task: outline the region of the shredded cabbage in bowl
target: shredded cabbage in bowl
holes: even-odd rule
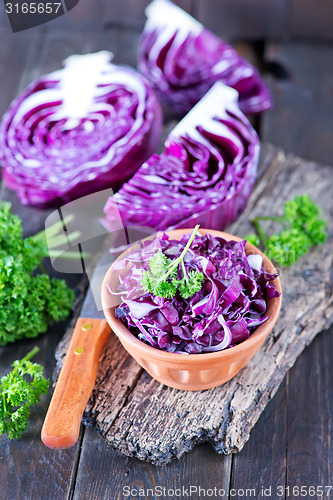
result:
[[[162,298],[143,291],[140,282],[143,272],[149,268],[149,261],[159,248],[170,259],[176,259],[185,247],[190,235],[185,233],[180,240],[169,239],[167,234],[140,243],[138,250],[130,253],[117,263],[116,269],[126,269],[125,273],[120,275],[120,284],[117,293],[122,292],[122,303],[116,310],[116,315],[137,338],[154,347],[169,352],[193,354],[217,351],[237,345],[249,337],[256,327],[266,321],[267,300],[280,295],[272,283],[278,276],[264,270],[262,266],[262,257],[258,255],[247,255],[245,251],[246,241],[228,241],[220,237],[214,237],[208,233],[203,236],[196,235],[184,259],[186,273],[193,270],[203,273],[204,277],[201,289],[187,300],[177,293],[173,298]],[[178,272],[179,279],[183,277],[183,271],[180,265]]]

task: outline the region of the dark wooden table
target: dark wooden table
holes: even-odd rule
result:
[[[0,456],[1,498],[5,500],[115,499],[140,497],[147,498],[204,498],[204,493],[212,498],[298,498],[322,498],[309,487],[322,486],[326,498],[333,497],[333,490],[328,494],[333,483],[333,389],[333,341],[332,330],[318,334],[315,340],[303,353],[288,374],[251,433],[251,438],[239,454],[218,456],[207,443],[199,446],[179,460],[164,467],[159,467],[124,456],[108,448],[94,430],[82,428],[79,442],[71,449],[56,451],[47,448],[40,442],[40,431],[50,396],[33,410],[31,424],[20,440],[11,441],[0,435]],[[276,107],[255,122],[261,138],[305,158],[333,165],[333,106],[332,102],[333,52],[329,2],[323,2],[319,13],[311,1],[290,0],[285,2],[256,0],[235,2],[224,0],[185,0],[178,3],[201,19],[217,33],[234,42],[239,49],[260,65],[274,94]],[[62,60],[70,54],[108,49],[114,52],[116,62],[135,65],[137,41],[143,25],[143,1],[81,0],[71,13],[42,26],[23,32],[12,34],[1,3],[0,10],[0,116],[13,98],[36,76],[58,68]],[[48,377],[52,377],[55,364],[54,351],[68,325],[64,322],[53,327],[44,335],[35,340],[26,340],[0,349],[0,377],[8,371],[12,362],[21,357],[35,344],[42,348],[34,360],[44,365]],[[42,227],[47,213],[20,206],[13,194],[1,185],[1,198],[12,200],[14,211],[22,217],[26,236]],[[79,288],[83,276],[75,275],[67,277],[72,286]]]

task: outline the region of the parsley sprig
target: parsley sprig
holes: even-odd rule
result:
[[[20,218],[12,213],[10,203],[0,203],[0,347],[25,337],[34,337],[46,331],[50,323],[66,318],[70,312],[74,297],[73,291],[67,287],[65,281],[49,277],[42,266],[44,257],[51,256],[55,249],[67,242],[66,236],[63,232],[63,226],[61,222],[55,224],[46,230],[27,238],[23,238],[22,225]],[[72,258],[82,258],[77,252],[64,252],[61,256]],[[78,234],[73,233],[71,237],[77,237]],[[40,269],[40,273],[35,272]]]
[[[39,352],[39,348],[35,346],[22,360],[17,360],[12,364],[13,368],[7,375],[2,377],[0,383],[0,434],[8,434],[9,439],[15,439],[21,437],[21,434],[27,429],[32,406],[39,402],[41,394],[47,394],[49,386],[49,380],[44,378],[42,366],[36,363],[32,363],[30,359]]]
[[[160,249],[149,261],[150,272],[145,270],[140,281],[141,285],[146,292],[150,292],[154,295],[166,298],[173,298],[177,292],[185,299],[189,298],[201,289],[202,283],[204,277],[202,273],[194,270],[186,271],[184,262],[184,258],[192,243],[199,228],[199,224],[194,229],[186,245],[178,258],[173,260],[168,258]],[[179,269],[180,264],[183,276],[182,279],[178,279]]]
[[[245,236],[245,239],[256,246],[263,245],[264,250],[268,257],[283,266],[290,266],[302,256],[307,253],[312,246],[319,245],[325,242],[327,238],[326,225],[326,221],[319,217],[321,210],[311,199],[308,194],[303,194],[289,201],[284,204],[284,212],[282,216],[263,216],[254,218],[252,221],[257,233]],[[282,225],[283,230],[268,237],[259,221],[274,221]]]

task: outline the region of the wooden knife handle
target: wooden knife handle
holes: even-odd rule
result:
[[[44,444],[51,448],[67,448],[73,446],[78,439],[82,415],[93,389],[97,373],[100,352],[110,332],[110,327],[105,319],[78,318],[70,343],[48,410],[41,433],[41,438]]]

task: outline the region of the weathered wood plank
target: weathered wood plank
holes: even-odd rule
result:
[[[5,499],[16,500],[39,498],[46,500],[53,500],[57,498],[66,498],[66,493],[69,489],[76,457],[79,451],[79,442],[75,447],[65,450],[52,450],[44,446],[40,439],[40,432],[45,415],[49,398],[43,397],[41,403],[32,409],[29,427],[20,440],[9,441],[5,436],[0,436],[1,497]],[[1,376],[8,372],[13,361],[22,357],[36,345],[40,347],[40,353],[32,360],[44,366],[46,376],[51,377],[54,366],[54,358],[53,354],[57,343],[64,332],[65,326],[63,322],[50,329],[47,334],[36,339],[22,341],[13,345],[0,348],[0,354]]]
[[[264,498],[262,491],[262,487],[266,488],[271,487],[272,494],[272,498],[276,498],[277,487],[281,485],[285,486],[286,475],[287,414],[286,395],[286,380],[281,385],[273,400],[269,402],[265,410],[251,433],[251,438],[244,447],[241,453],[235,455],[233,459],[233,468],[232,479],[230,487],[237,491],[243,489],[255,490],[256,494],[251,496],[254,498]]]
[[[148,499],[159,498],[188,498],[199,498],[198,491],[200,487],[205,490],[216,488],[217,492],[216,498],[228,498],[232,456],[217,456],[208,443],[195,448],[191,454],[186,454],[177,462],[173,462],[165,466],[152,468],[151,464],[127,457],[112,449],[106,447],[104,441],[92,429],[86,429],[82,448],[82,452],[78,470],[73,500],[90,500],[112,498],[144,498]],[[129,493],[133,490],[133,494]]]
[[[46,500],[52,500],[56,498],[65,498],[69,495],[71,484],[75,477],[76,461],[80,451],[80,442],[71,449],[62,451],[49,449],[40,441],[40,432],[51,394],[49,390],[49,396],[42,399],[42,404],[34,408],[29,428],[19,441],[9,441],[5,436],[1,436],[1,451],[2,495],[7,499],[23,499],[42,498]],[[73,51],[79,51],[81,47],[88,50],[93,41],[84,42],[84,37],[73,33],[66,35],[44,35],[37,30],[37,32],[24,32],[11,35],[11,39],[3,38],[8,43],[0,44],[2,62],[0,71],[6,70],[10,72],[1,84],[1,102],[7,108],[11,99],[35,77],[59,67],[63,58]],[[34,360],[44,365],[46,377],[51,378],[55,365],[54,352],[59,341],[68,327],[68,322],[61,322],[50,328],[46,334],[30,340],[26,339],[17,343],[0,348],[0,376],[8,372],[13,361],[22,357],[35,345],[40,346],[40,352]],[[12,210],[22,218],[25,235],[33,234],[43,228],[45,219],[50,212],[20,205],[14,192],[8,190],[1,185],[0,200],[9,200],[12,204]],[[49,262],[45,261],[45,267],[51,276],[65,279],[70,286],[76,290],[77,297],[74,315],[78,314],[88,283],[86,278],[81,275],[56,273]],[[13,58],[13,50],[17,51],[17,57]],[[101,46],[96,42],[96,50]],[[101,40],[101,34],[97,36]]]
[[[0,30],[0,86],[1,90],[0,97],[0,118],[19,91],[26,74],[34,59],[38,58],[39,47],[42,43],[42,36],[40,32],[29,31],[15,34],[8,33],[4,30]]]
[[[4,3],[1,3],[0,6],[0,29],[5,29],[9,27],[9,22],[5,11],[5,7]]]
[[[2,492],[3,498],[23,500],[21,499],[43,498],[43,500],[52,500],[56,498],[64,498],[63,496],[69,488],[77,454],[79,450],[79,444],[71,449],[58,452],[45,447],[40,440],[40,432],[51,394],[50,390],[48,397],[43,397],[41,404],[34,408],[28,429],[20,440],[10,441],[4,436],[0,438],[2,482]],[[63,321],[49,328],[48,332],[35,339],[26,339],[4,347],[0,347],[0,364],[1,370],[0,377],[9,371],[12,363],[16,359],[20,359],[36,345],[41,349],[33,361],[43,365],[46,378],[51,378],[55,365],[54,352],[57,345],[67,328],[67,323]],[[49,212],[23,207],[18,203],[16,195],[2,185],[0,199],[11,200],[13,212],[18,214],[23,221],[25,235],[33,234],[43,228],[45,219]],[[47,271],[51,276],[66,279],[68,285],[76,289],[77,295],[76,303],[79,308],[87,288],[80,275],[62,275],[54,271],[47,260],[45,264]],[[50,475],[53,479],[51,486],[49,482]]]
[[[333,124],[332,119],[333,109],[332,94],[333,56],[333,46],[322,44],[313,45],[309,44],[268,44],[265,57],[275,74],[268,78],[268,82],[273,92],[275,104],[274,108],[262,116],[262,140],[271,142],[275,145],[281,147],[286,151],[290,151],[304,158],[311,159],[328,164],[332,164],[333,150]]]
[[[228,40],[257,40],[262,39],[282,41],[311,39],[317,41],[332,41],[333,37],[331,22],[331,0],[321,0],[319,7],[317,0],[273,0],[269,2],[262,0],[174,0],[176,4],[196,17],[209,28]],[[149,0],[124,0],[120,2],[111,2],[104,0],[80,0],[76,6],[64,15],[46,24],[46,30],[56,32],[65,32],[69,29],[78,31],[89,30],[102,30],[106,25],[128,27],[133,27],[141,30],[145,21],[144,9],[149,4]],[[0,7],[0,27],[11,33],[11,29],[5,11],[5,7],[1,2]]]
[[[238,40],[248,40],[271,39],[285,40],[289,38],[290,34],[289,0],[256,0],[195,0],[195,12],[199,20],[208,28],[227,41]]]
[[[303,485],[307,487],[321,485],[331,485],[331,478],[333,458],[333,451],[331,445],[331,440],[333,413],[333,380],[332,367],[333,345],[333,327],[330,330],[319,335],[298,360],[290,373],[287,406],[288,404],[287,457],[287,484],[291,489],[296,485]]]
[[[135,26],[142,29],[146,19],[145,13],[145,9],[150,2],[150,0],[123,0],[120,2],[104,2],[104,18],[108,24],[112,25]],[[174,3],[186,11],[191,12],[191,0],[176,0]]]
[[[118,27],[106,29],[100,32],[91,32],[88,38],[85,32],[81,32],[67,33],[50,31],[45,34],[41,33],[35,35],[36,41],[31,48],[32,53],[26,64],[26,70],[18,81],[18,88],[15,93],[11,87],[11,99],[15,96],[17,92],[22,90],[31,81],[41,75],[61,68],[65,58],[73,54],[81,54],[103,50],[108,50],[113,53],[114,57],[113,61],[118,64],[125,64],[136,68],[137,64],[137,50],[140,31],[136,29],[123,29]],[[22,57],[27,58],[27,48],[23,41],[22,46]],[[8,107],[11,100],[7,98],[4,107]],[[9,53],[4,51],[4,58]],[[4,59],[4,68],[7,63]],[[38,65],[35,64],[37,59]]]
[[[84,31],[74,32],[70,31],[65,33],[49,31],[46,35],[45,42],[42,48],[38,63],[38,65],[32,65],[29,77],[31,80],[42,74],[43,74],[62,68],[62,61],[67,57],[73,54],[83,54],[98,51],[107,48],[107,36],[104,31],[90,33],[88,37]]]
[[[88,30],[96,31],[102,30],[106,27],[127,29],[129,28],[142,30],[146,19],[144,11],[151,0],[124,0],[115,2],[111,2],[106,0],[95,0],[92,2],[89,0],[80,0],[78,4],[69,12],[48,24],[48,30],[55,32],[63,32],[70,28],[77,31]],[[175,4],[179,6],[188,12],[191,12],[193,0],[175,0]]]
[[[134,29],[125,29],[113,27],[106,30],[104,40],[104,47],[109,50],[114,54],[114,62],[118,64],[124,64],[137,68],[137,62],[138,42],[141,32],[140,30]]]
[[[317,0],[275,0],[268,2],[264,0],[177,0],[173,2],[196,17],[210,29],[214,31],[224,38],[231,40],[258,40],[262,39],[282,41],[291,40],[299,40],[332,41],[333,36],[331,26],[331,5],[330,0],[321,0],[319,8]],[[83,30],[102,30],[106,25],[137,28],[141,30],[145,21],[144,11],[150,0],[124,0],[120,2],[109,2],[105,0],[80,0],[75,7],[64,15],[47,23],[46,30],[56,32],[64,32],[69,29],[78,31]],[[5,30],[9,34],[11,30],[5,11],[5,7],[1,2],[0,7],[0,28]]]
[[[333,37],[332,20],[333,22],[332,9],[332,4],[330,0],[322,0],[319,2],[316,0],[290,0],[291,32],[293,39],[301,39],[309,41],[332,41]]]
[[[33,409],[29,427],[20,440],[10,441],[4,436],[0,436],[0,461],[2,481],[1,485],[3,498],[16,500],[39,498],[46,500],[53,500],[57,498],[65,498],[70,489],[70,486],[75,469],[76,460],[80,450],[80,443],[67,450],[52,450],[48,448],[41,442],[40,433],[51,395],[50,390],[48,396],[42,398],[41,403]],[[63,321],[50,327],[47,333],[34,339],[25,339],[10,345],[0,348],[0,377],[8,373],[14,360],[20,359],[35,346],[39,347],[40,351],[33,361],[41,364],[44,368],[45,376],[51,379],[55,368],[55,362],[54,353],[57,345],[69,327],[67,321]],[[23,222],[24,234],[29,235],[34,234],[43,228],[49,211],[43,211],[32,208],[22,207],[19,203],[15,193],[8,190],[2,184],[0,194],[0,199],[12,202],[12,211],[20,216]],[[88,283],[85,277],[81,275],[57,273],[51,266],[50,261],[46,259],[44,264],[49,276],[65,279],[68,285],[76,291],[76,296],[73,315],[76,316],[81,307]],[[52,476],[52,483],[48,480]]]
[[[268,2],[263,0],[194,0],[194,12],[201,22],[208,28],[219,34],[222,38],[225,37],[230,40],[273,40],[281,42],[289,40],[298,40],[333,41],[331,0],[323,0],[319,3],[315,0],[272,0]]]
[[[227,453],[240,450],[248,439],[250,432],[269,400],[273,397],[284,377],[306,345],[310,343],[317,333],[330,325],[333,320],[332,292],[329,271],[331,264],[333,226],[329,220],[330,239],[328,243],[314,250],[290,269],[281,271],[284,299],[281,315],[272,335],[268,338],[264,346],[234,379],[222,386],[208,391],[188,392],[171,389],[159,384],[139,368],[131,358],[127,358],[115,336],[111,335],[107,343],[101,360],[96,387],[83,417],[86,424],[95,426],[108,444],[128,455],[160,464],[179,457],[198,443],[209,440],[218,453]],[[327,217],[333,209],[329,186],[332,181],[331,168],[303,161],[296,157],[286,155],[281,151],[267,145],[262,151],[261,170],[265,173],[254,190],[247,210],[229,230],[234,234],[244,235],[250,231],[249,219],[261,213],[274,213],[285,201],[307,189],[315,201],[321,205]],[[270,162],[265,161],[266,155]]]

